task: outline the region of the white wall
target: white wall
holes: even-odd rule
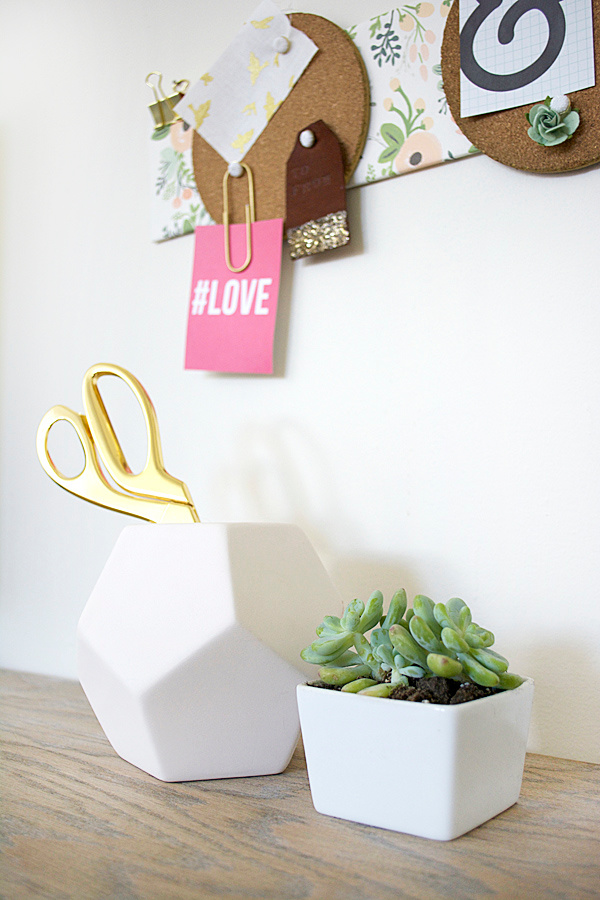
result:
[[[59,401],[80,410],[80,380],[90,363],[110,360],[131,369],[147,388],[158,411],[167,468],[188,483],[203,520],[293,521],[305,528],[347,601],[379,587],[389,596],[399,585],[441,601],[458,594],[473,606],[478,621],[496,632],[498,649],[510,657],[513,669],[537,679],[531,750],[600,762],[600,600],[600,409],[598,257],[600,170],[553,177],[528,175],[479,157],[353,190],[349,200],[353,238],[350,248],[292,265],[284,253],[274,377],[223,376],[182,370],[193,239],[187,236],[158,246],[148,240],[149,200],[146,152],[151,127],[144,76],[152,69],[196,79],[221,52],[256,0],[161,3],[156,0],[3,0],[0,15],[1,418],[0,423],[0,665],[74,677],[74,633],[79,613],[126,518],[85,503],[56,488],[41,470],[35,452],[35,430],[45,410]],[[379,0],[308,0],[301,7],[348,26],[386,8]],[[126,425],[124,446],[140,456],[138,432]],[[64,432],[55,437],[59,451],[69,452]]]

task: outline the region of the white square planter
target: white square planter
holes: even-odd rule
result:
[[[517,801],[521,787],[533,694],[533,681],[528,679],[518,688],[473,701],[449,706],[377,698],[299,685],[297,695],[310,786],[315,810],[324,814],[432,839],[452,840],[507,809]]]
[[[84,691],[109,741],[120,756],[164,782],[269,774],[284,771],[300,736],[295,689],[311,669],[299,659],[300,649],[310,641],[315,624],[331,606],[342,608],[340,597],[304,532],[292,524],[155,524],[127,526],[120,535],[81,616],[78,628],[78,673]]]

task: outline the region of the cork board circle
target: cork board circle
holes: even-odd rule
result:
[[[286,162],[294,148],[298,132],[312,122],[322,119],[337,136],[342,146],[346,182],[354,170],[364,147],[369,121],[369,82],[362,58],[354,43],[343,30],[328,20],[312,14],[296,13],[290,15],[292,25],[307,34],[319,49],[285,101],[243,159],[250,167],[254,178],[256,220],[285,218],[286,192]],[[222,222],[222,184],[228,163],[195,131],[192,146],[193,167],[197,187],[205,207],[216,222]],[[245,222],[245,205],[248,201],[248,182],[246,177],[228,179],[230,221],[236,223]]]
[[[600,0],[593,0],[593,9],[596,83],[594,87],[568,93],[572,106],[579,109],[581,121],[572,138],[554,147],[544,147],[537,144],[527,135],[528,124],[525,115],[533,106],[534,102],[516,108],[462,118],[460,114],[460,66],[459,1],[455,0],[448,16],[442,44],[442,74],[444,89],[453,118],[463,133],[478,149],[499,162],[518,169],[547,174],[564,172],[585,167],[600,161]],[[545,98],[541,97],[535,102],[542,102]]]

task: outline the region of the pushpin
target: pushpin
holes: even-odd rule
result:
[[[314,132],[309,129],[305,129],[300,133],[299,140],[302,147],[306,148],[310,148],[314,146],[316,139]]]
[[[277,53],[285,54],[291,49],[291,44],[290,39],[282,35],[274,39],[273,43],[273,47]]]

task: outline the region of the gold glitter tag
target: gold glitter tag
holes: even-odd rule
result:
[[[293,260],[347,244],[350,239],[346,210],[330,214],[319,219],[310,221],[299,227],[287,229],[287,240],[290,246],[290,255]]]
[[[300,132],[287,164],[286,201],[286,233],[292,259],[308,256],[345,245],[350,239],[348,221],[342,148],[336,136],[324,122],[319,120]]]

